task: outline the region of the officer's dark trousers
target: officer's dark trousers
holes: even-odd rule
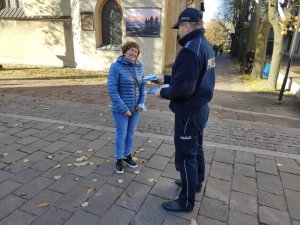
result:
[[[176,170],[180,172],[182,183],[182,189],[180,193],[178,198],[179,204],[183,207],[190,208],[194,207],[196,189],[201,189],[204,179],[205,171],[205,167],[203,147],[203,130],[206,124],[208,117],[208,105],[204,112],[195,114],[194,115],[184,116],[175,114],[175,133],[174,137],[175,149],[175,162]]]

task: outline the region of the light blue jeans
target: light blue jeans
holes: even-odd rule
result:
[[[139,112],[135,112],[129,117],[123,114],[118,113],[116,112],[112,112],[113,117],[115,122],[115,126],[116,130],[115,135],[115,153],[116,159],[121,159],[124,157],[122,156],[127,156],[131,153],[131,149],[133,144],[134,136],[135,129],[137,125],[139,120],[140,114]]]

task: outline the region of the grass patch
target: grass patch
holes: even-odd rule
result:
[[[80,82],[102,82],[107,79],[108,74],[103,72],[95,71],[84,71],[79,69],[71,68],[64,68],[42,67],[34,67],[10,65],[5,65],[0,71],[0,76],[2,80],[9,80],[16,79],[23,80],[21,79],[28,80],[57,80],[62,79]]]
[[[267,84],[268,80],[266,79],[257,79],[253,78],[249,75],[242,75],[241,78],[245,85],[248,90],[252,92],[256,92],[269,93],[274,95],[278,95],[280,91],[281,85],[282,84],[278,84],[277,88],[280,88],[277,90],[275,90],[267,88]],[[295,95],[289,91],[286,91],[285,90],[284,95]]]

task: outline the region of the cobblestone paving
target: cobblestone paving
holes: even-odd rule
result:
[[[174,167],[174,147],[172,141],[161,138],[152,139],[142,135],[136,137],[134,147],[139,167],[135,169],[126,168],[123,175],[114,174],[114,158],[113,133],[96,129],[56,123],[40,120],[19,119],[7,116],[0,116],[0,216],[1,224],[35,224],[73,224],[190,224],[193,219],[199,224],[296,224],[300,222],[299,212],[300,190],[300,158],[295,159],[266,155],[262,149],[261,154],[209,147],[206,148],[206,177],[204,191],[198,194],[194,211],[190,213],[168,213],[160,207],[161,203],[166,200],[175,198],[179,191],[174,182],[179,176]],[[88,201],[88,206],[83,205]]]
[[[273,127],[269,125],[265,126],[249,122],[238,121],[234,121],[225,122],[219,119],[212,113],[211,118],[207,127],[205,135],[205,140],[214,142],[269,150],[297,154],[300,154],[300,131],[296,128],[290,128],[275,126]],[[84,104],[71,102],[63,101],[47,101],[30,97],[10,95],[0,97],[1,102],[0,105],[1,108],[0,113],[9,113],[13,112],[18,115],[23,115],[53,119],[60,118],[61,120],[109,127],[113,127],[114,123],[109,110],[106,106],[102,106],[91,104]],[[137,130],[141,132],[172,136],[173,134],[173,114],[169,112],[157,112],[152,111],[143,113],[139,124]],[[212,107],[214,113],[214,105]]]
[[[121,225],[125,224],[146,225],[196,224],[207,225],[266,225],[300,225],[300,159],[299,152],[300,140],[299,127],[295,126],[300,122],[295,113],[282,108],[275,109],[282,110],[282,117],[271,115],[268,107],[256,109],[255,113],[241,113],[241,107],[226,111],[215,103],[211,105],[212,113],[205,135],[206,175],[203,191],[196,196],[195,209],[190,213],[169,213],[160,206],[162,202],[176,198],[180,190],[174,182],[179,176],[175,169],[174,161],[173,128],[173,115],[169,112],[150,111],[143,113],[134,142],[134,155],[138,164],[136,169],[125,168],[125,174],[119,175],[114,172],[114,129],[110,113],[105,106],[64,101],[54,101],[30,97],[6,94],[0,96],[0,225],[83,225]],[[271,120],[262,121],[260,117],[271,116]],[[223,111],[220,119],[220,107]],[[279,123],[274,121],[287,119]]]

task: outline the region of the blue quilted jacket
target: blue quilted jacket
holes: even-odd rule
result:
[[[143,66],[138,60],[134,63],[130,62],[123,56],[119,56],[116,61],[116,62],[111,65],[108,78],[108,91],[112,105],[110,110],[116,112],[123,114],[127,113],[128,108],[133,114],[138,104],[145,104],[146,98],[146,83],[143,79],[144,75],[143,70]]]

